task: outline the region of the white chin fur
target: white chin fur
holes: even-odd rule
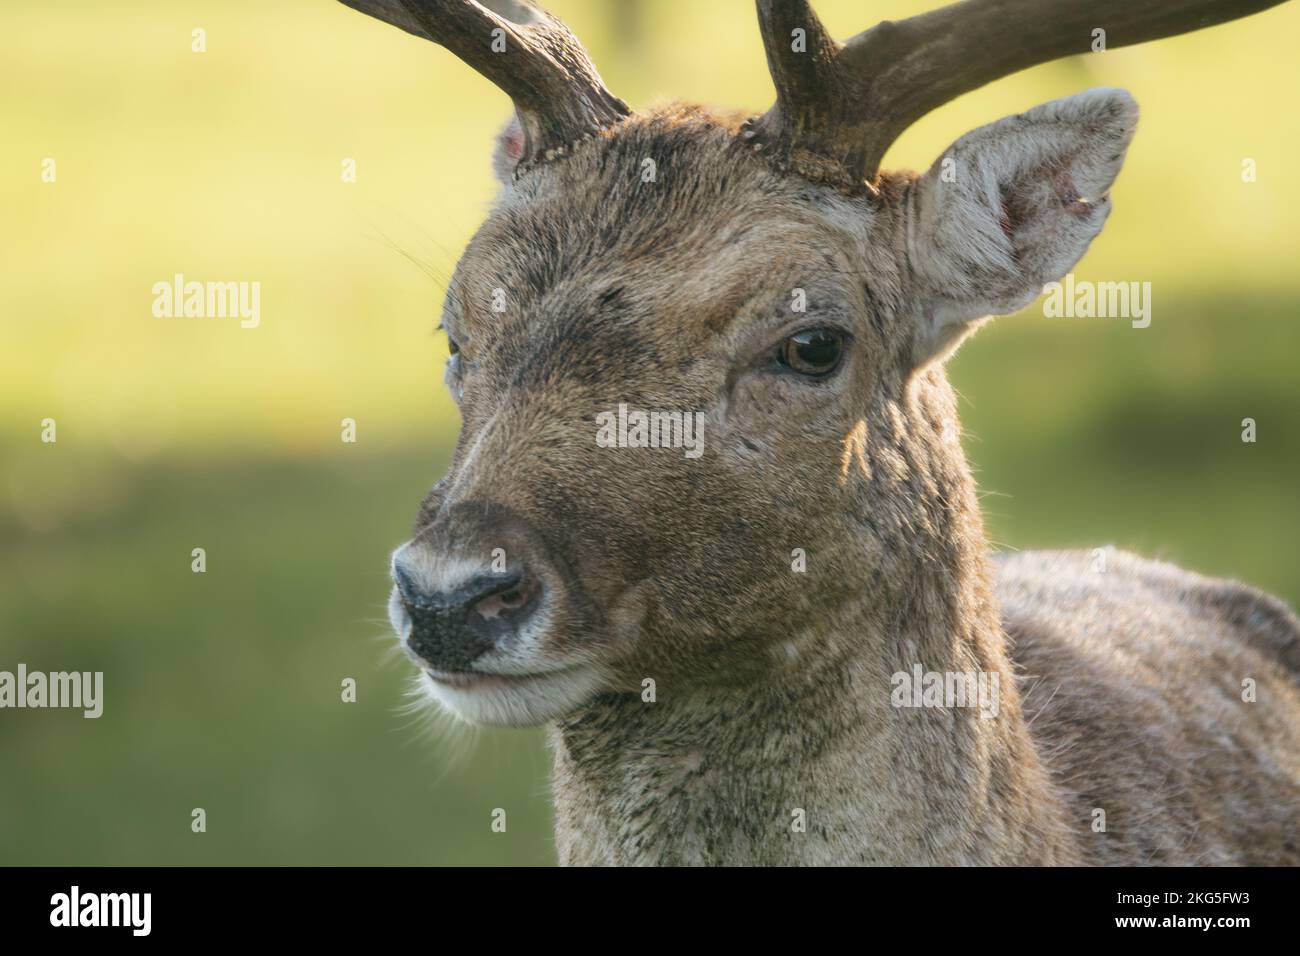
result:
[[[444,710],[461,719],[474,724],[509,727],[525,727],[536,726],[563,716],[582,704],[598,690],[600,680],[593,668],[582,667],[536,676],[508,679],[489,679],[468,687],[455,686],[438,681],[427,674],[421,675],[425,690]]]

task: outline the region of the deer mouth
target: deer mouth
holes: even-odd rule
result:
[[[461,690],[471,690],[488,691],[501,688],[517,687],[530,682],[539,682],[558,678],[582,668],[577,665],[540,670],[528,673],[512,674],[505,674],[471,670],[467,671],[446,672],[427,667],[422,668],[424,674],[432,682]]]
[[[517,674],[490,673],[482,671],[441,672],[425,667],[422,671],[425,692],[443,710],[469,723],[492,726],[527,727],[540,725],[567,715],[587,700],[599,689],[600,680],[595,669],[583,663]]]

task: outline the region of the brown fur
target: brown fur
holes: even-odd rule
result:
[[[465,358],[463,427],[451,471],[424,502],[413,543],[431,554],[485,555],[498,545],[541,570],[550,603],[542,650],[549,660],[588,669],[594,688],[553,720],[558,847],[564,863],[1300,863],[1300,699],[1296,619],[1276,601],[1246,589],[1118,555],[1100,575],[1079,555],[1026,555],[991,563],[949,385],[923,327],[909,227],[919,182],[910,175],[884,177],[879,198],[852,198],[776,171],[736,139],[738,118],[673,105],[629,120],[508,186],[456,271],[443,319]],[[707,415],[707,453],[693,461],[666,450],[597,448],[594,416],[623,402],[637,408],[699,410]],[[919,663],[927,670],[997,673],[1003,693],[996,720],[968,709],[892,707],[891,675]],[[812,318],[841,324],[853,335],[846,366],[832,380],[809,385],[762,365],[779,340]],[[790,315],[790,289],[807,289],[808,315]],[[1258,703],[1241,701],[1241,679],[1258,681]],[[496,288],[509,296],[504,314],[487,307]],[[806,550],[807,572],[791,571],[791,551]],[[1106,811],[1107,832],[1092,832],[1094,808]],[[655,182],[640,179],[645,158],[655,161]],[[645,679],[655,681],[656,702],[641,699]],[[1100,204],[1071,214],[1105,218]]]

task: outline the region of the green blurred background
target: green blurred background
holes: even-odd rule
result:
[[[104,670],[105,714],[97,721],[66,711],[0,711],[0,864],[553,863],[544,740],[538,732],[452,730],[402,709],[409,674],[384,624],[387,552],[404,538],[420,497],[445,467],[457,417],[440,384],[445,344],[433,331],[444,282],[495,191],[487,159],[509,101],[444,51],[326,0],[65,0],[59,4],[5,0],[0,7],[0,210],[0,670]],[[1045,319],[1039,306],[993,324],[951,362],[993,538],[1001,547],[1120,545],[1299,598],[1297,468],[1300,446],[1297,124],[1299,5],[1208,32],[1040,67],[963,98],[922,121],[893,148],[886,165],[925,168],[957,134],[1033,104],[1101,84],[1130,88],[1144,109],[1106,231],[1075,272],[1078,279],[1151,281],[1154,319],[1144,331],[1116,319]],[[610,86],[636,107],[673,96],[762,109],[772,96],[750,2],[555,0],[550,5],[587,43]],[[151,285],[178,272],[195,279],[261,281],[261,327],[243,331],[235,320],[153,318]],[[822,17],[839,36],[932,6],[918,2],[819,0]],[[1242,418],[1257,419],[1259,442],[1241,443]],[[57,419],[57,444],[39,441],[43,418]],[[207,810],[207,833],[190,832],[193,807]],[[340,701],[343,677],[358,681],[357,703]],[[357,420],[357,443],[340,441],[341,419]],[[207,549],[207,573],[190,572],[194,547]],[[491,832],[492,809],[507,810],[507,832]],[[57,161],[57,182],[41,182],[43,159]],[[1243,159],[1256,160],[1259,181],[1242,182]],[[207,52],[191,52],[193,29],[206,30]],[[344,159],[356,160],[357,182],[342,182]]]

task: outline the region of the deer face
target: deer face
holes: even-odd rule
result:
[[[415,537],[396,557],[398,628],[422,594],[466,596],[465,624],[421,643],[417,617],[407,639],[430,672],[437,698],[469,719],[530,723],[556,716],[597,690],[639,690],[642,680],[737,681],[765,666],[765,649],[798,609],[818,600],[790,573],[793,548],[813,549],[825,561],[829,539],[858,489],[843,460],[845,435],[852,429],[866,384],[881,371],[883,337],[872,321],[860,258],[872,258],[882,288],[896,289],[891,211],[870,212],[836,194],[775,173],[736,141],[736,127],[690,111],[637,120],[561,162],[532,172],[507,190],[459,264],[442,319],[456,350],[447,375],[464,423],[450,472],[422,505]],[[620,406],[625,416],[653,412],[683,423],[677,447],[618,447]],[[601,441],[601,424],[613,421],[615,442]],[[882,233],[883,254],[872,255],[871,233]],[[512,592],[502,612],[497,580]]]
[[[745,139],[737,121],[681,106],[627,121],[509,183],[456,270],[442,318],[453,348],[446,375],[464,422],[450,470],[422,503],[413,538],[394,555],[393,622],[440,703],[470,721],[530,725],[562,716],[598,693],[638,693],[646,677],[678,688],[743,686],[786,664],[816,638],[807,625],[846,603],[906,590],[906,556],[924,546],[918,531],[962,484],[964,471],[951,397],[937,363],[982,316],[1019,307],[1073,264],[1106,218],[1105,196],[1132,131],[1136,115],[1126,94],[1100,91],[1045,106],[960,139],[924,177],[883,177],[877,194],[851,196],[772,166]],[[517,128],[501,142],[496,167],[508,175],[521,150]]]

